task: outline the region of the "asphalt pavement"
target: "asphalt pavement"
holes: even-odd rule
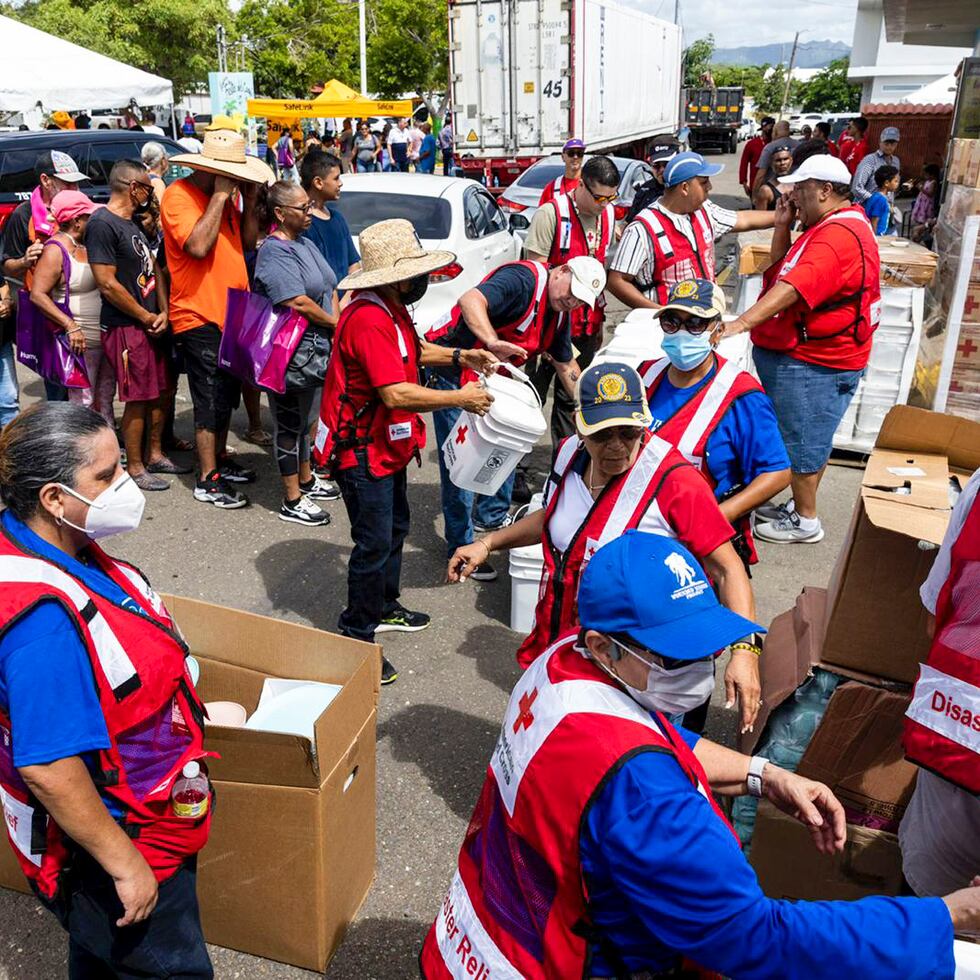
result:
[[[405,553],[402,599],[406,606],[431,613],[434,624],[422,634],[384,634],[386,655],[400,668],[399,681],[381,691],[378,721],[378,858],[373,888],[325,975],[332,980],[387,980],[417,976],[416,956],[446,889],[511,688],[519,672],[513,656],[522,638],[508,629],[510,588],[506,573],[493,583],[444,584],[445,559],[436,458],[431,436],[422,468],[411,470],[409,492],[413,522]],[[109,542],[113,553],[140,565],[156,589],[333,630],[345,596],[345,572],[350,546],[348,522],[341,503],[328,504],[333,521],[328,528],[304,528],[277,520],[280,486],[271,455],[233,438],[241,462],[259,470],[260,480],[249,489],[251,507],[226,513],[192,500],[193,477],[176,478],[168,492],[151,494],[140,530]],[[759,545],[761,560],[752,573],[760,623],[765,624],[792,604],[803,585],[825,586],[838,553],[860,485],[860,467],[836,462],[828,470],[819,499],[827,537],[817,545]],[[66,975],[67,940],[53,918],[31,898],[0,890],[0,980],[55,980]],[[316,974],[214,946],[211,951],[217,977],[299,980]],[[712,157],[728,166],[714,182],[713,200],[726,207],[746,206],[737,182],[736,157]],[[734,739],[734,713],[723,710],[723,691],[716,692],[706,732],[729,745]],[[178,401],[178,434],[192,438],[190,405],[184,383]],[[24,404],[43,396],[39,380],[24,374]],[[544,478],[550,449],[542,444],[534,452],[532,469]],[[242,433],[246,421],[240,411],[232,428]],[[495,555],[494,564],[505,573],[507,560]],[[625,311],[612,307],[612,322]]]

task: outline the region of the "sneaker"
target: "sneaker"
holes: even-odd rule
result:
[[[391,632],[417,632],[425,629],[430,625],[431,617],[423,613],[408,610],[398,605],[394,610],[383,618],[375,631],[376,633]]]
[[[195,500],[210,503],[221,509],[238,509],[244,507],[248,504],[248,499],[245,495],[231,487],[222,477],[218,471],[214,470],[196,484],[194,491]]]
[[[388,659],[382,656],[382,661],[381,684],[385,685],[393,683],[398,678],[398,670]]]
[[[341,492],[336,486],[314,473],[312,478],[309,484],[300,483],[300,489],[303,495],[311,500],[334,501],[341,498]]]
[[[509,526],[513,523],[514,518],[508,514],[501,523],[492,526],[488,526],[474,520],[473,527],[475,532],[483,534],[503,529]]]
[[[518,504],[525,504],[530,503],[533,494],[533,490],[524,471],[518,469],[513,486],[511,497],[512,502]]]
[[[794,512],[794,502],[792,498],[780,504],[769,502],[754,509],[754,517],[756,522],[773,522],[782,520],[789,514]]]
[[[489,562],[484,562],[477,567],[468,577],[476,581],[495,581],[498,577],[498,573]]]
[[[301,496],[296,502],[282,501],[278,514],[279,519],[284,521],[313,526],[322,526],[330,523],[330,516],[306,496]]]
[[[754,529],[754,534],[758,539],[772,543],[784,544],[799,543],[817,543],[825,537],[825,531],[817,518],[817,527],[805,531],[801,526],[801,519],[797,513],[790,512],[779,520],[757,524]]]
[[[218,462],[218,471],[220,475],[226,482],[231,483],[247,484],[255,482],[257,476],[256,472],[243,466],[233,459],[227,456],[222,456]]]

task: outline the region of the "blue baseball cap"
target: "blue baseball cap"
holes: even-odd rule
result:
[[[716,283],[706,279],[694,278],[675,283],[670,289],[667,303],[657,312],[661,314],[670,309],[685,311],[700,318],[713,318],[723,315],[727,308],[724,292]]]
[[[609,362],[591,366],[580,376],[577,386],[577,410],[575,415],[576,427],[580,435],[587,436],[610,427],[623,426],[648,427],[652,421],[647,404],[643,384],[636,370],[624,363]]]
[[[578,613],[582,627],[606,634],[626,634],[639,645],[658,654],[680,660],[701,659],[754,632],[765,632],[761,626],[731,611],[720,604],[705,573],[696,558],[677,540],[663,536],[631,530],[601,548],[587,564],[578,592]]]
[[[724,170],[724,165],[707,163],[700,154],[688,151],[674,155],[668,162],[663,173],[664,186],[669,188],[698,177],[710,177],[715,176]]]

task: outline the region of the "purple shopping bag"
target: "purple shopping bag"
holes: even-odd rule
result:
[[[17,321],[15,341],[17,360],[47,380],[68,388],[89,388],[90,383],[83,357],[73,352],[66,336],[59,327],[52,323],[32,301],[28,290],[22,288],[18,293]],[[70,316],[69,301],[70,264],[67,251],[59,241],[51,240],[62,250],[65,297],[63,302],[54,304]]]
[[[292,309],[276,307],[266,298],[245,290],[229,288],[225,320],[219,351],[219,366],[236,377],[257,387],[279,394],[285,393],[285,376],[287,367],[308,326],[307,319]]]

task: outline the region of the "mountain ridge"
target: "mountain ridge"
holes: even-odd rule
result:
[[[712,57],[712,63],[739,66],[787,63],[792,49],[792,39],[782,43],[728,48],[716,48]],[[833,60],[849,55],[851,46],[839,41],[815,40],[803,42],[798,45],[795,66],[799,68],[823,68]]]

